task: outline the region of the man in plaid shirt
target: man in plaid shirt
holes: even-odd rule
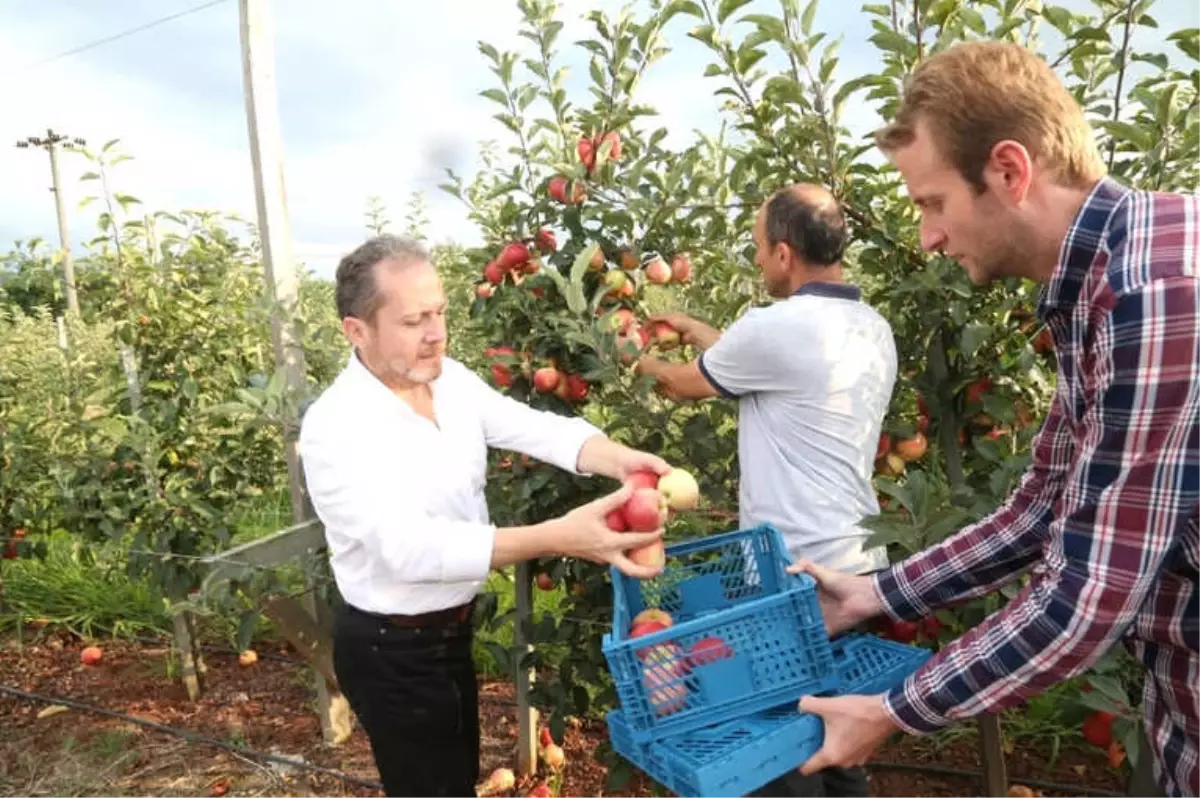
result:
[[[1060,371],[1051,409],[1034,443],[1032,465],[1012,497],[988,518],[872,577],[841,574],[804,561],[793,566],[818,578],[827,625],[836,633],[876,614],[910,620],[947,605],[986,594],[1030,571],[1031,581],[1008,606],[941,650],[903,685],[884,695],[802,699],[799,708],[824,716],[826,744],[800,770],[861,764],[894,730],[923,734],[953,722],[1018,705],[1058,682],[1085,672],[1113,645],[1123,641],[1146,668],[1145,717],[1156,778],[1167,795],[1200,794],[1200,617],[1198,507],[1200,500],[1200,319],[1196,270],[1200,255],[1200,204],[1195,196],[1134,191],[1109,178],[1082,110],[1045,62],[1016,44],[982,41],[957,45],[927,60],[913,73],[894,121],[876,135],[879,144],[897,166],[921,215],[921,246],[957,258],[976,284],[1015,276],[1043,283],[1038,312],[1052,335]]]

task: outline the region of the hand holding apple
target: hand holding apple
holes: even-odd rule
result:
[[[642,564],[633,560],[625,552],[656,544],[661,545],[662,527],[644,532],[619,532],[610,528],[607,521],[611,513],[622,508],[635,492],[631,485],[623,485],[619,490],[573,510],[552,523],[554,546],[562,555],[583,559],[602,564],[611,564],[630,577],[641,579],[652,578],[661,572],[662,564]]]

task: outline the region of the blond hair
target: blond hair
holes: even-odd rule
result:
[[[982,173],[996,142],[1015,140],[1052,173],[1057,184],[1080,187],[1103,177],[1106,171],[1092,130],[1081,107],[1046,61],[1020,45],[999,41],[976,41],[957,44],[921,63],[907,79],[896,118],[875,134],[876,143],[886,154],[909,145],[915,139],[917,123],[923,123],[932,135],[934,145],[976,190],[983,191]]]

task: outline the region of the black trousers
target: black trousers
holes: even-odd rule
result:
[[[422,628],[405,628],[345,604],[339,616],[334,638],[334,665],[340,687],[367,734],[387,796],[474,796],[479,774],[479,746],[478,691],[472,652],[473,627],[469,618],[463,623]]]
[[[834,798],[834,796],[864,798],[870,794],[865,768],[860,767],[850,768],[831,767],[809,776],[802,775],[797,771],[791,771],[750,794],[759,798]]]

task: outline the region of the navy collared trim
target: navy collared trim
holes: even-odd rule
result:
[[[860,287],[846,283],[822,282],[810,282],[803,285],[792,294],[798,296],[808,295],[853,301],[861,301],[862,295]]]
[[[719,393],[726,398],[733,399],[740,398],[735,394],[727,389],[716,380],[711,374],[704,362],[704,353],[702,353],[696,361],[699,370],[704,377],[712,386]]]

